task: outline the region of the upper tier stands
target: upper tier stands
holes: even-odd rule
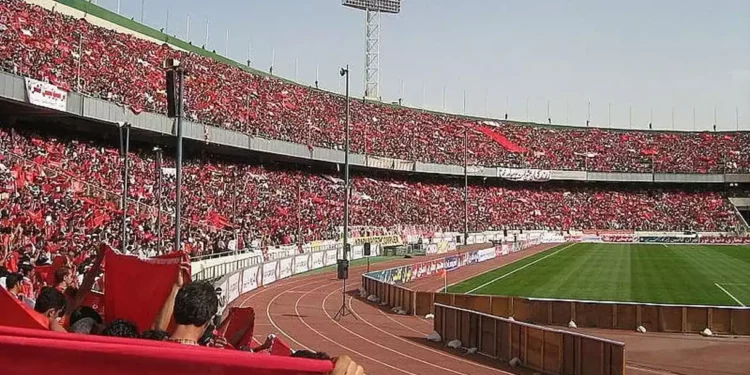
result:
[[[120,204],[122,163],[115,144],[56,135],[40,124],[32,130],[22,127],[0,128],[0,225],[4,246],[77,251],[88,248],[104,237],[119,248],[122,231]],[[294,170],[292,166],[262,166],[224,160],[210,155],[205,157],[188,157],[184,162],[182,245],[195,256],[225,249],[230,240],[238,237],[238,248],[245,248],[254,241],[261,246],[296,243],[299,230],[305,242],[318,239],[335,239],[343,216],[343,185],[340,179],[315,169]],[[730,231],[739,224],[731,205],[721,192],[645,186],[538,183],[534,184],[505,183],[499,184],[476,182],[469,187],[469,231],[507,228],[532,229],[608,229]],[[421,226],[442,230],[463,231],[463,186],[460,180],[354,174],[350,219],[352,224],[372,227]],[[155,156],[151,146],[135,144],[129,156],[130,170],[128,241],[133,252],[155,255],[159,236],[156,223],[159,192]],[[174,199],[173,152],[166,150],[163,163],[162,236],[166,249],[172,248],[173,227],[170,223]]]
[[[165,78],[160,66],[165,57],[178,57],[189,71],[186,94],[186,113],[190,119],[262,137],[285,140],[312,146],[339,148],[343,143],[343,116],[345,101],[338,95],[289,83],[272,77],[249,73],[202,56],[182,52],[128,35],[94,26],[83,20],[73,18],[16,0],[0,1],[0,67],[18,74],[51,82],[63,88],[107,99],[127,106],[137,113],[144,110],[165,113]],[[352,104],[352,152],[403,159],[446,164],[463,164],[464,125],[468,126],[469,164],[548,169],[635,172],[737,173],[750,171],[750,133],[674,133],[532,126],[506,122],[488,123],[452,115],[426,112],[404,107],[383,105],[355,100]]]

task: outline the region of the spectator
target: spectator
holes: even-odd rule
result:
[[[66,332],[62,324],[62,320],[67,302],[66,297],[57,289],[49,286],[45,286],[41,290],[35,302],[34,310],[44,315],[48,320],[50,330],[61,332]]]
[[[174,318],[176,326],[168,341],[189,345],[198,345],[199,340],[207,329],[217,311],[218,303],[214,288],[211,284],[203,282],[194,282],[181,287],[174,300]]]
[[[154,329],[150,329],[152,330],[148,330],[144,331],[141,335],[141,338],[149,340],[161,341],[165,341],[170,338],[168,337],[170,336],[169,332],[162,330]]]
[[[133,338],[139,338],[140,336],[137,326],[133,323],[129,321],[122,319],[115,319],[102,331],[101,335],[106,336],[112,337]]]
[[[72,270],[67,267],[62,267],[54,271],[54,284],[56,289],[62,292],[75,284],[75,277]]]

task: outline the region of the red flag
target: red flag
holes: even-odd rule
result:
[[[105,254],[106,273],[104,302],[107,322],[117,319],[126,319],[136,324],[141,331],[148,329],[171,291],[179,272],[182,253],[174,253],[161,257],[142,260],[134,256],[118,254],[108,247]]]
[[[233,347],[238,348],[242,346],[250,346],[253,337],[254,329],[254,322],[255,316],[254,309],[250,307],[245,308],[233,307],[229,310],[228,317],[224,320],[218,328],[218,332],[227,339],[227,340]]]
[[[0,288],[0,311],[3,311],[0,315],[0,325],[13,327],[48,330],[48,321],[44,316],[30,309],[3,288]]]
[[[98,292],[91,290],[85,296],[82,305],[90,307],[97,311],[103,318],[105,315],[104,302],[105,302],[103,293]]]
[[[290,346],[279,337],[273,337],[271,347],[269,351],[270,354],[276,356],[284,356],[289,357],[292,353]]]

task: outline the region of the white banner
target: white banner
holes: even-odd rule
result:
[[[310,256],[309,254],[305,254],[303,255],[299,255],[294,258],[294,273],[296,274],[306,272],[310,270],[309,262]]]
[[[278,261],[273,261],[263,264],[262,281],[263,285],[269,285],[277,280],[277,267]]]
[[[338,253],[337,250],[329,250],[325,252],[325,264],[326,266],[335,265],[337,260]]]
[[[279,263],[278,279],[283,279],[292,276],[293,260],[295,258],[286,258],[278,261]]]
[[[363,252],[364,246],[360,245],[356,245],[351,247],[351,260],[354,260],[363,258]]]
[[[68,93],[52,84],[36,80],[29,78],[25,78],[26,91],[28,99],[31,104],[40,106],[60,111],[66,111],[67,99]]]
[[[245,269],[242,273],[242,280],[240,290],[241,294],[257,289],[259,285],[258,279],[259,271],[259,267],[255,266]]]
[[[322,268],[324,265],[324,253],[321,252],[311,253],[311,263],[312,263],[310,267],[311,269],[315,269]]]
[[[539,182],[546,181],[550,180],[551,176],[551,171],[547,170],[527,169],[499,168],[498,169],[498,177],[514,181],[535,181]]]
[[[482,262],[495,258],[496,256],[495,247],[487,249],[480,250],[477,252],[478,256],[478,262]]]
[[[240,273],[233,273],[228,279],[228,289],[226,294],[228,301],[232,301],[238,297],[240,293],[239,286]]]

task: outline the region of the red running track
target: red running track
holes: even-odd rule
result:
[[[532,374],[528,371],[506,368],[500,363],[478,355],[468,357],[460,352],[447,349],[441,344],[430,345],[425,338],[432,329],[432,321],[412,316],[397,316],[381,307],[365,302],[357,297],[365,266],[350,268],[346,301],[353,314],[345,316],[338,321],[333,319],[342,304],[341,281],[336,279],[335,272],[298,276],[289,278],[240,296],[232,305],[254,307],[256,311],[255,338],[261,342],[270,332],[281,336],[295,349],[306,349],[325,352],[332,356],[347,354],[363,365],[368,375],[404,374],[409,375],[475,375]],[[371,270],[383,269],[444,256],[440,255],[382,262],[371,265]],[[508,256],[503,262],[489,261],[496,267],[514,260]]]

